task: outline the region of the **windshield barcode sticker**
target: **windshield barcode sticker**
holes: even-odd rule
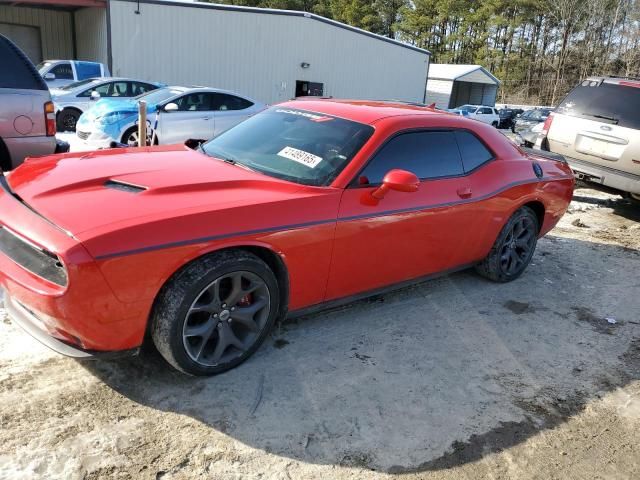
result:
[[[322,160],[322,157],[317,156],[305,151],[301,150],[288,146],[281,150],[277,155],[294,161],[304,165],[311,168],[315,168]]]

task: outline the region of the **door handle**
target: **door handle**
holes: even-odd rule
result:
[[[210,120],[211,117],[207,117],[209,116],[205,117],[204,116],[203,120]]]
[[[472,196],[472,191],[471,187],[462,187],[457,190],[457,193],[459,197],[464,199],[469,198]]]

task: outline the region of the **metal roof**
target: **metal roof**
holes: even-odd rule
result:
[[[188,8],[201,8],[252,13],[302,17],[325,23],[386,42],[431,56],[431,52],[427,50],[393,39],[380,35],[355,27],[305,11],[287,10],[229,5],[218,4],[195,0],[120,0],[120,1],[144,4],[153,4],[171,6],[178,6]],[[61,0],[51,0],[54,1],[63,1]]]
[[[491,83],[500,84],[500,80],[493,75],[486,69],[480,65],[450,64],[430,64],[428,75],[429,79],[450,80],[457,80],[476,71],[480,71],[488,77],[491,81]]]

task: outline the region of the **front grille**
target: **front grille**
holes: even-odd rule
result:
[[[67,275],[64,267],[56,255],[52,253],[39,248],[6,228],[0,226],[0,251],[16,263],[32,273],[60,286],[65,286],[67,283]]]
[[[78,130],[77,133],[76,131],[78,137],[83,140],[87,140],[89,138],[90,134],[90,132],[83,132]]]

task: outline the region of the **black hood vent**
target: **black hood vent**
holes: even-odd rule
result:
[[[116,180],[107,180],[104,185],[105,187],[126,192],[135,194],[140,193],[146,190],[146,188],[139,186],[120,181]]]

